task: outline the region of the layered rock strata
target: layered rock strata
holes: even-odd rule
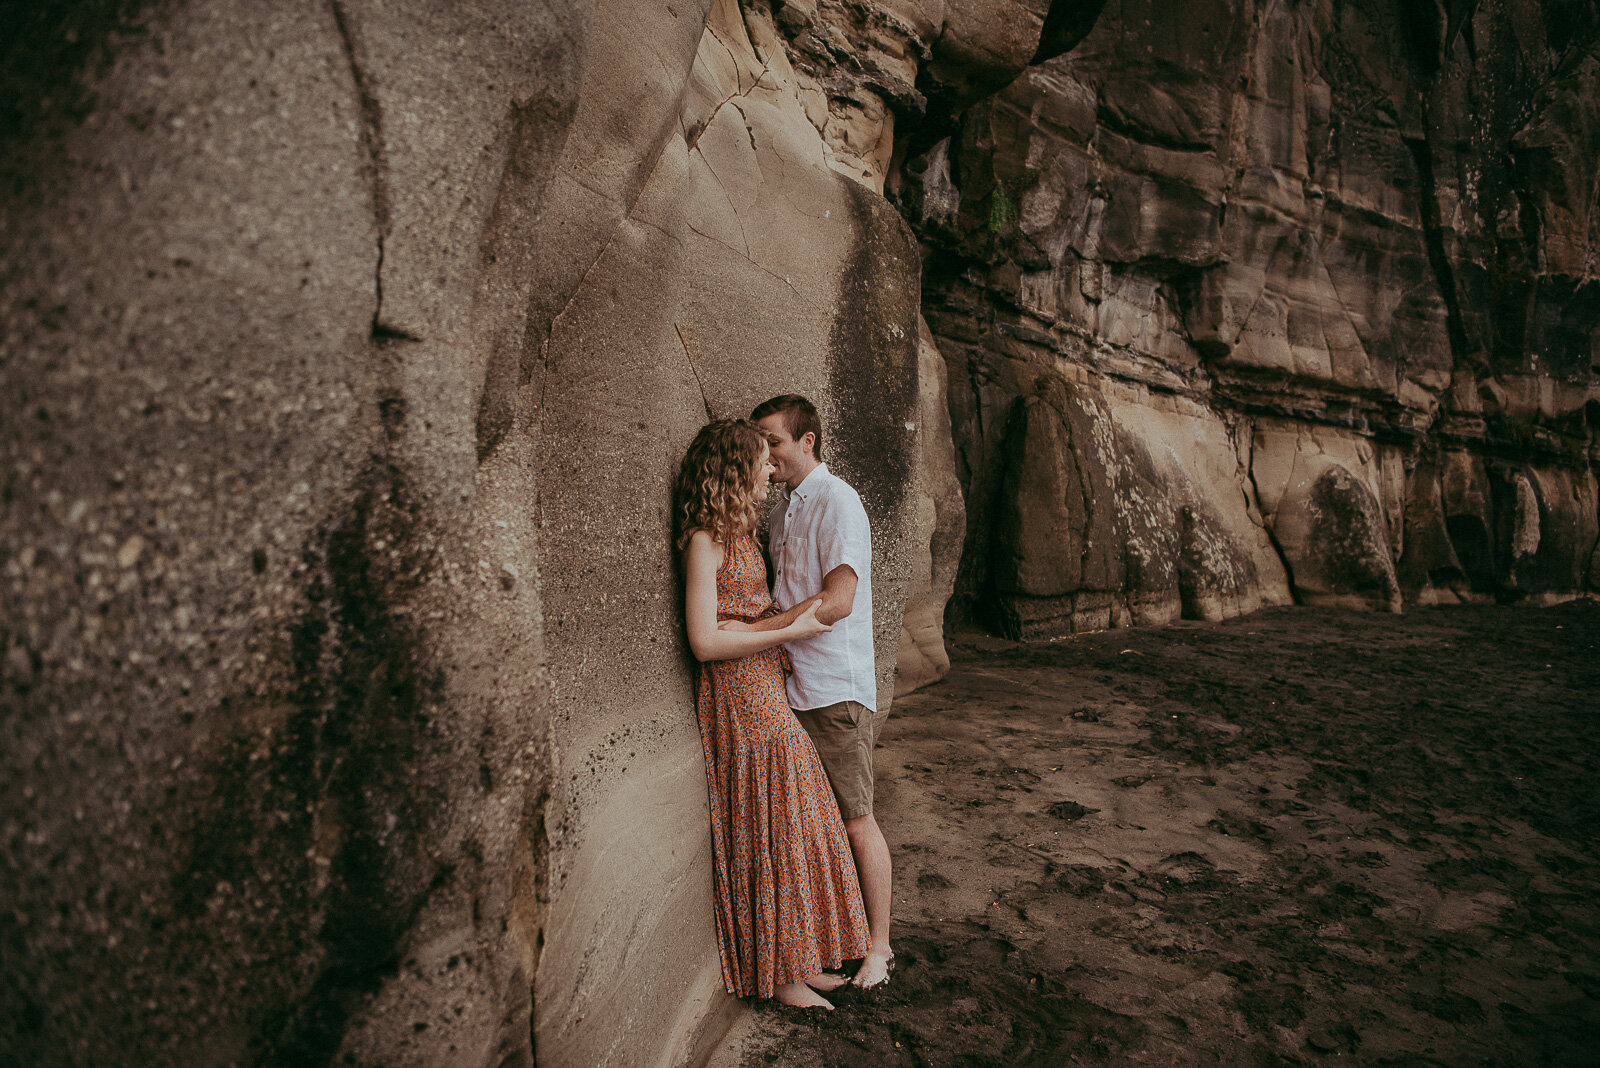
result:
[[[955,617],[1040,636],[1182,612],[1207,618],[1291,599],[1397,610],[1402,604],[1485,598],[1553,600],[1595,590],[1595,425],[1600,422],[1600,224],[1596,220],[1596,12],[1526,3],[1460,5],[1425,19],[1388,4],[1262,5],[1216,2],[1182,8],[1140,3],[1102,12],[1068,53],[1042,57],[992,97],[973,103],[952,126],[929,123],[889,188],[923,237],[925,313],[948,364],[954,432],[968,507],[968,536],[952,610]],[[1209,597],[1184,595],[1186,557],[1216,588]],[[1153,459],[1186,456],[1192,469],[1175,481]],[[1150,413],[1187,413],[1188,430]]]

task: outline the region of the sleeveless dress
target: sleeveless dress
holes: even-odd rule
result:
[[[780,646],[738,659],[701,663],[695,700],[707,765],[714,867],[714,901],[722,970],[729,994],[771,997],[777,985],[799,981],[868,952],[871,942],[852,853],[829,782],[811,740],[790,709],[785,689],[787,656]],[[756,621],[778,611],[767,588],[765,563],[753,535],[744,535],[729,543],[717,574],[718,620]]]

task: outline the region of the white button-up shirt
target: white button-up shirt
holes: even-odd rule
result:
[[[799,484],[778,494],[769,517],[770,547],[775,576],[774,595],[779,606],[785,609],[821,592],[825,575],[841,565],[849,565],[859,580],[850,614],[834,623],[832,631],[786,645],[795,669],[786,682],[791,708],[813,709],[852,699],[875,712],[876,704],[871,586],[871,542],[868,518],[858,493],[820,463]]]

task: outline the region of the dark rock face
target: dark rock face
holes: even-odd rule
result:
[[[6,18],[7,77],[34,48],[75,64],[7,99],[3,191],[0,388],[4,680],[0,788],[6,974],[0,981],[0,1047],[18,1063],[526,1063],[538,879],[528,810],[547,776],[536,540],[526,522],[526,448],[481,451],[475,425],[488,364],[522,342],[529,223],[577,104],[589,17],[573,5],[373,6],[353,0],[310,9],[254,4],[55,4]]]
[[[734,5],[379,5],[341,0],[314,11],[200,1],[162,4],[47,4],[6,18],[0,387],[4,850],[0,1048],[23,1062],[522,1064],[577,1064],[687,1057],[721,986],[707,898],[705,783],[666,505],[670,470],[699,424],[793,389],[813,395],[831,430],[833,467],[861,489],[875,527],[880,686],[888,701],[908,586],[921,565],[928,656],[941,653],[916,477],[918,418],[943,402],[918,376],[919,253],[905,222],[858,167],[828,165],[830,127],[842,149],[874,120],[863,112],[833,123],[821,90],[795,75],[768,10]]]
[[[1236,553],[1259,561],[1253,525],[1271,538],[1284,566],[1256,566],[1236,607],[1289,599],[1382,606],[1470,597],[1557,599],[1597,588],[1590,557],[1600,341],[1600,229],[1592,204],[1597,162],[1597,15],[1593,5],[1470,4],[1428,17],[1385,3],[1277,7],[1224,3],[1104,9],[1068,51],[1041,48],[1039,61],[949,125],[915,134],[896,194],[925,244],[925,314],[950,365],[952,424],[968,501],[968,538],[951,612],[1020,633],[1070,632],[1083,619],[1057,611],[1049,624],[1024,623],[1014,599],[1031,595],[1012,575],[1051,571],[1061,597],[1102,596],[1108,579],[1102,566],[1070,578],[1056,558],[1071,557],[1110,489],[1084,494],[1079,452],[1016,466],[996,463],[992,442],[1035,438],[1033,396],[1042,375],[1087,398],[1133,389],[1142,409],[1193,402],[1219,469],[1235,468],[1242,495],[1211,481],[1205,491]],[[1168,572],[1182,559],[1176,510],[1156,507],[1154,526],[1132,535],[1132,554]],[[1552,520],[1546,496],[1570,519],[1568,539],[1514,570],[1518,532]],[[1106,409],[1102,434],[1132,436],[1118,455],[1159,455],[1175,444],[1168,428],[1136,428]],[[1037,535],[995,547],[991,531],[1012,529],[1018,510],[1038,513]],[[1447,468],[1458,485],[1482,484],[1467,501],[1437,485]],[[1113,579],[1114,599],[1139,600],[1134,578]],[[1525,490],[1495,492],[1517,469]]]
[[[1316,598],[1320,603],[1333,603],[1342,598],[1356,606],[1400,611],[1400,593],[1379,504],[1363,484],[1340,465],[1331,465],[1307,487],[1302,485],[1284,496],[1274,517],[1280,543],[1293,546],[1300,565],[1293,578],[1303,596]]]

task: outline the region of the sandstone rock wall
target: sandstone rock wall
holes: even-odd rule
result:
[[[541,602],[537,574],[537,537],[526,517],[535,486],[528,442],[480,455],[475,425],[488,364],[520,343],[532,217],[580,93],[588,15],[568,4],[374,5],[352,0],[311,7],[201,1],[168,5],[48,4],[6,15],[7,106],[0,201],[0,457],[4,742],[0,742],[5,971],[0,983],[0,1046],[18,1063],[310,1063],[347,1055],[365,1064],[512,1063],[527,1052],[534,926],[517,904],[534,879],[521,819],[528,790],[546,777]]]
[[[1600,223],[1595,220],[1600,89],[1595,6],[1473,2],[1423,11],[1388,3],[1216,3],[1053,10],[1033,61],[993,95],[973,100],[953,120],[930,113],[888,185],[925,245],[924,312],[948,364],[954,435],[967,500],[969,528],[951,615],[1028,636],[1184,614],[1210,618],[1291,599],[1382,608],[1467,598],[1554,600],[1595,590],[1595,428],[1600,420]],[[1204,575],[1212,590],[1186,595],[1184,573]],[[1162,456],[1187,458],[1181,475]]]
[[[550,835],[550,914],[535,996],[540,1056],[556,1064],[674,1064],[690,1054],[704,1014],[728,1011],[711,923],[704,757],[693,710],[665,484],[694,431],[708,418],[742,414],[779,391],[804,391],[820,403],[828,463],[860,489],[875,530],[874,586],[882,698],[887,701],[912,557],[917,553],[911,468],[918,407],[918,253],[907,226],[884,200],[826,165],[826,146],[765,10],[716,2],[699,11],[622,2],[599,4],[584,95],[535,245],[563,250],[534,284],[551,297],[531,323],[543,359],[533,373],[540,400],[535,442],[546,642],[553,680],[554,788],[544,816]]]
[[[860,488],[874,522],[881,690],[888,701],[907,585],[927,549],[913,477],[917,421],[941,405],[918,385],[918,249],[899,214],[855,175],[830,165],[827,110],[787,64],[769,10],[731,4],[376,5],[344,0],[313,9],[199,1],[151,7],[60,3],[9,16],[3,207],[3,431],[4,897],[0,1048],[27,1063],[152,1063],[581,1064],[679,1063],[726,1009],[712,936],[705,789],[666,504],[670,469],[698,425],[792,388],[815,396],[830,427],[829,462]]]
[[[944,611],[953,590],[965,532],[965,508],[951,439],[945,364],[924,321],[919,318],[917,354],[919,394],[913,491],[916,495],[916,513],[909,541],[918,550],[910,577],[903,626],[896,659],[895,696],[907,693],[941,679],[950,669],[943,634]]]

